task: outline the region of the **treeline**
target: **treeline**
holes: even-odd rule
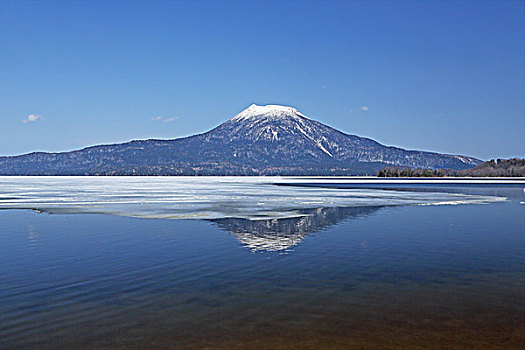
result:
[[[377,176],[380,177],[437,177],[454,176],[454,170],[448,169],[424,169],[420,168],[398,167],[386,167],[378,171]]]
[[[525,159],[512,158],[507,160],[503,159],[491,160],[480,164],[472,168],[460,170],[452,169],[427,169],[403,167],[386,167],[378,171],[377,176],[380,177],[443,177],[447,176],[464,177],[525,177]]]

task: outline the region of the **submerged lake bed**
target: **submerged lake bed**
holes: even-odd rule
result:
[[[0,177],[0,321],[0,349],[62,349],[271,348],[448,349],[517,349],[525,347],[525,204],[523,180],[453,180],[443,179],[399,180],[364,178],[290,178]]]

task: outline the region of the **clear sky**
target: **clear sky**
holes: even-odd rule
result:
[[[384,144],[408,148],[474,156],[483,159],[518,156],[525,157],[525,1],[387,1],[135,1],[0,1],[0,156],[36,151],[65,151],[100,143],[110,143],[147,138],[174,138],[207,131],[252,104],[280,104],[294,106],[304,114],[347,133],[370,137]]]

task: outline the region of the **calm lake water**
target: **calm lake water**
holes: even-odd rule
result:
[[[316,348],[397,349],[521,349],[525,347],[525,181],[406,181],[363,179],[205,178],[110,178],[0,177],[0,262],[0,349],[204,349],[312,349]]]

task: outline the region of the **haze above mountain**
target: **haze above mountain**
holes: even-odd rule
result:
[[[260,106],[254,104],[210,131],[192,136],[169,140],[141,140],[118,144],[94,146],[71,152],[52,153],[38,152],[9,157],[0,157],[0,174],[5,175],[372,175],[383,166],[405,166],[423,168],[442,168],[463,169],[475,166],[482,161],[471,157],[410,150],[385,146],[371,139],[344,133],[307,117],[292,107],[273,105]]]

